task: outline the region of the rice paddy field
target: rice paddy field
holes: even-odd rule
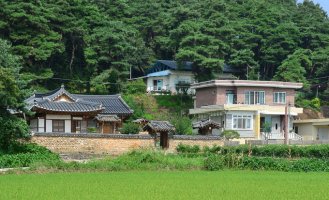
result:
[[[151,200],[172,199],[248,199],[329,199],[329,173],[299,173],[256,171],[229,171],[222,171],[212,172],[202,171],[168,172],[164,171],[126,172],[79,173],[61,173],[39,174],[14,174],[0,175],[0,200],[6,200],[15,199],[44,200],[89,199],[87,200],[114,199],[123,200],[136,199]]]

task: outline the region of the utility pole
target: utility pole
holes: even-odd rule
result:
[[[318,98],[318,91],[320,87],[320,85],[317,86],[316,94],[316,98]]]
[[[132,78],[132,67],[130,65],[130,81]]]
[[[289,142],[288,137],[288,103],[286,103],[285,110],[284,126],[284,144],[288,145],[288,140]]]

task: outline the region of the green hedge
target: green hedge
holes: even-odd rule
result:
[[[254,146],[242,145],[237,146],[233,146],[221,147],[222,146],[205,147],[202,152],[206,155],[213,153],[223,155],[234,153],[246,155],[250,156],[263,157],[291,158],[310,158],[329,159],[329,145],[321,145],[299,146],[277,145]],[[180,153],[180,151],[176,150]]]
[[[32,165],[36,163],[57,161],[60,159],[58,155],[53,153],[44,147],[39,146],[35,144],[15,144],[15,147],[12,152],[0,155],[0,168],[24,167],[27,167]]]

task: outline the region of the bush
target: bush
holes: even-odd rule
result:
[[[128,123],[126,123],[124,124],[122,130],[121,128],[121,133],[124,134],[138,134],[140,130],[140,126],[137,124],[130,122]]]
[[[123,88],[124,95],[125,94],[142,94],[146,93],[146,89],[147,87],[146,85],[142,79],[138,79],[140,80],[130,81],[126,82]]]
[[[187,117],[180,117],[176,116],[175,118],[171,120],[171,122],[174,126],[175,128],[175,133],[179,135],[192,135],[192,124],[191,120]]]
[[[95,127],[88,127],[87,130],[88,133],[96,133],[97,132],[97,128]]]
[[[205,158],[204,163],[204,168],[207,170],[212,171],[216,171],[220,170],[224,168],[224,161],[223,157],[218,155],[212,154],[210,155],[209,156]]]
[[[16,143],[13,147],[11,154],[5,154],[0,156],[0,168],[15,167],[27,167],[37,163],[41,163],[59,161],[60,159],[58,155],[53,153],[49,150],[44,147],[39,146],[35,144],[22,144]]]
[[[185,145],[180,143],[176,148],[177,152],[180,153],[184,153],[195,154],[199,153],[201,149],[200,148],[198,145],[190,146],[192,145]]]
[[[224,130],[221,134],[220,136],[227,140],[238,138],[240,137],[239,133],[237,131],[233,130]]]

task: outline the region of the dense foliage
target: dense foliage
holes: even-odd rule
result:
[[[121,131],[122,134],[138,134],[140,132],[141,128],[139,125],[131,122],[127,122],[129,123],[124,123],[123,126],[120,131]]]
[[[9,151],[17,138],[26,138],[28,135],[28,127],[25,121],[12,114],[23,114],[24,110],[23,98],[26,91],[24,87],[27,83],[21,77],[20,71],[21,69],[20,62],[20,58],[16,56],[11,53],[12,47],[5,41],[0,38],[0,125],[0,151]]]
[[[0,168],[17,167],[27,167],[31,166],[35,164],[39,164],[43,163],[43,164],[51,162],[57,162],[60,160],[58,155],[53,153],[44,147],[39,146],[35,144],[15,144],[9,153],[7,152],[3,155],[2,156],[0,151]]]
[[[156,59],[165,59],[188,60],[194,62],[193,68],[198,80],[208,80],[215,77],[222,71],[223,63],[227,63],[241,70],[240,78],[267,80],[299,81],[305,83],[306,98],[317,96],[314,88],[318,88],[321,100],[328,101],[327,94],[329,90],[327,80],[329,57],[329,22],[326,14],[319,6],[308,0],[297,4],[295,0],[280,1],[252,0],[238,1],[234,0],[196,1],[129,0],[99,1],[90,0],[82,1],[29,1],[15,0],[13,1],[0,1],[0,37],[12,43],[14,54],[22,56],[23,70],[26,79],[33,80],[29,85],[38,88],[53,89],[63,82],[72,90],[80,92],[111,93],[120,92],[131,71],[133,77],[143,75],[147,67]]]

